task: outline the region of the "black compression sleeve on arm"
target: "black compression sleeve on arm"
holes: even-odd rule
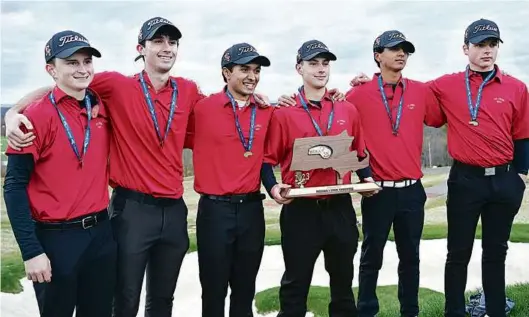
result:
[[[20,248],[23,260],[25,261],[43,253],[45,253],[35,233],[35,224],[32,218],[27,191],[27,187],[34,168],[34,162],[32,154],[12,154],[8,156],[8,161],[4,185],[4,197],[8,215],[15,238]]]
[[[528,175],[529,166],[529,139],[523,139],[519,140],[514,140],[514,155],[513,164],[516,171],[520,174]]]
[[[261,169],[261,176],[262,182],[270,197],[272,197],[271,193],[271,189],[277,184],[278,184],[276,178],[274,174],[272,165],[268,163],[263,163]]]
[[[362,180],[366,178],[372,177],[372,173],[370,168],[368,165],[367,167],[360,169],[356,171],[356,175]]]

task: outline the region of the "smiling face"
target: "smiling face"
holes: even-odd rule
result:
[[[236,99],[245,99],[254,93],[256,87],[260,79],[261,66],[260,64],[252,63],[253,64],[238,65],[234,65],[231,69],[227,68],[223,68],[222,73],[229,89],[233,94]]]
[[[386,48],[381,52],[375,52],[375,59],[380,65],[380,69],[387,69],[396,72],[401,71],[405,68],[409,54],[404,50],[403,45],[397,45],[390,48]]]
[[[175,63],[178,50],[178,41],[167,34],[161,33],[157,34],[150,40],[145,41],[145,45],[138,45],[137,49],[140,54],[144,56],[145,66],[159,73],[168,73]]]
[[[499,39],[487,39],[477,44],[465,44],[463,47],[464,54],[468,56],[469,62],[471,69],[478,71],[489,71],[493,69],[495,64],[499,48]]]
[[[94,70],[92,62],[92,55],[88,52],[84,50],[79,50],[74,54],[64,59],[56,58],[50,63],[46,65],[47,72],[53,77],[57,84],[73,91],[80,91],[86,89],[92,81],[94,73]]]
[[[302,77],[304,85],[310,86],[316,89],[320,89],[325,87],[329,81],[330,71],[330,63],[329,59],[321,57],[317,57],[307,61],[302,61],[296,65],[296,69]]]

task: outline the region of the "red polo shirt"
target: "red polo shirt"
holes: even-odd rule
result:
[[[6,153],[11,155],[24,154],[32,154],[35,163],[34,170],[30,178],[27,190],[33,219],[40,221],[65,221],[105,209],[109,203],[108,182],[109,178],[108,163],[110,136],[110,128],[105,108],[101,102],[93,106],[92,118],[90,122],[91,136],[86,155],[84,156],[82,169],[79,161],[72,148],[57,111],[50,101],[48,95],[27,107],[23,114],[31,121],[35,134],[35,138],[31,146],[24,148],[20,151],[16,151],[8,147]],[[66,119],[74,137],[79,152],[82,156],[85,128],[88,120],[86,109],[80,107],[79,102],[56,87],[52,91],[58,107]]]
[[[245,150],[241,142],[236,128],[234,112],[229,99],[223,90],[199,101],[195,106],[188,129],[188,146],[193,148],[194,188],[197,193],[217,195],[242,194],[260,191],[260,170],[263,161],[265,138],[270,120],[274,107],[259,107],[252,97],[248,106],[236,110],[245,140],[248,142],[250,127],[252,108],[256,108],[254,137],[251,151],[252,155],[248,157],[244,156]]]
[[[265,147],[265,155],[264,162],[274,165],[281,164],[282,182],[295,188],[295,171],[290,171],[294,141],[298,138],[319,136],[309,116],[302,106],[298,95],[296,99],[296,106],[279,108],[274,111],[271,119]],[[331,128],[327,135],[338,135],[345,130],[349,135],[354,137],[351,148],[352,151],[356,150],[359,157],[365,157],[365,146],[362,128],[357,110],[353,105],[345,101],[335,101],[334,106],[334,117]],[[308,176],[308,180],[305,184],[306,187],[337,185],[337,174],[330,168],[307,171],[303,171],[303,174]],[[327,132],[328,120],[332,107],[332,100],[327,92],[321,100],[321,108],[308,103],[309,111],[324,133]],[[351,183],[349,171],[344,177],[343,184]]]
[[[443,76],[429,83],[440,102],[448,124],[447,138],[449,154],[456,160],[467,164],[484,167],[498,166],[512,161],[514,152],[513,140],[529,138],[529,102],[527,86],[522,82],[510,76],[502,74],[501,70],[496,66],[496,75],[484,87],[477,119],[479,125],[475,126],[468,124],[471,119],[467,99],[465,79],[465,72],[456,73]],[[472,95],[472,102],[475,103],[479,86],[483,81],[482,75],[471,71],[470,78],[470,84]]]
[[[365,142],[370,155],[370,164],[374,180],[396,181],[406,179],[419,179],[423,176],[421,159],[423,144],[423,130],[424,124],[438,128],[444,124],[444,119],[437,100],[427,84],[405,78],[401,78],[394,90],[391,84],[383,83],[385,92],[391,112],[393,123],[396,119],[400,100],[403,95],[403,104],[399,129],[397,135],[393,134],[392,125],[387,111],[382,99],[378,84],[379,73],[376,73],[370,82],[350,90],[346,95],[346,99],[356,106],[361,119],[363,129],[365,133]]]
[[[182,154],[189,115],[195,103],[203,96],[194,82],[182,78],[170,77],[176,81],[178,88],[176,108],[169,132],[163,147],[160,144],[139,78],[139,74],[129,77],[116,72],[103,72],[96,75],[90,87],[100,95],[104,102],[111,105],[108,109],[113,129],[110,158],[110,173],[111,183],[113,187],[119,186],[159,197],[180,198],[183,193],[183,171]],[[158,92],[154,90],[147,74],[143,73],[153,102],[161,135],[164,136],[167,123],[173,90],[170,81]]]

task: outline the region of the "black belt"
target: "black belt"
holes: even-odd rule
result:
[[[114,190],[117,195],[121,195],[128,199],[133,200],[141,204],[145,204],[159,206],[170,206],[175,204],[183,198],[181,198],[154,197],[153,195],[143,193],[129,189],[121,187],[116,187]]]
[[[514,168],[511,162],[505,164],[496,166],[488,167],[482,167],[468,164],[458,161],[454,160],[453,166],[469,174],[479,176],[491,176],[512,171]]]
[[[224,195],[215,195],[203,194],[200,196],[213,200],[233,203],[241,203],[253,201],[258,201],[263,200],[267,197],[263,194],[259,192],[255,192],[253,193],[244,194]]]
[[[51,230],[74,229],[87,229],[91,228],[108,219],[108,212],[105,208],[104,210],[84,216],[78,217],[70,220],[64,221],[42,222],[36,222],[36,226],[41,229]]]

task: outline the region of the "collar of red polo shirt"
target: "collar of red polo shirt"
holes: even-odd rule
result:
[[[407,84],[406,79],[406,78],[401,75],[397,83],[399,85]],[[374,73],[374,74],[372,78],[372,82],[374,82],[378,81],[378,77],[381,76],[381,73]],[[388,83],[383,79],[383,84],[384,86],[388,85]]]
[[[251,95],[250,95],[248,100],[245,106],[246,107],[250,105],[256,105],[260,108],[266,108],[272,106],[259,103],[256,99],[254,94]],[[220,94],[224,103],[224,106],[231,106],[231,102],[229,98],[226,93],[227,89],[227,85],[221,90]]]
[[[499,81],[501,84],[503,80],[503,75],[504,75],[503,71],[499,68],[499,66],[495,64],[494,67],[495,74],[493,78],[493,79]],[[481,75],[479,72],[472,70],[470,70],[470,77],[477,76],[481,77]]]
[[[296,107],[304,108],[301,102],[301,95],[301,94],[307,103],[310,106],[320,109],[320,107],[315,105],[309,100],[307,98],[303,89],[301,89],[301,93],[298,93],[296,96]],[[330,91],[326,88],[325,87],[325,92],[321,100],[322,101],[326,100],[327,101],[333,101],[333,99],[329,92]]]
[[[94,97],[92,100],[95,99],[96,102],[92,101],[92,118],[96,118],[98,116],[107,117],[107,115],[104,107],[101,106],[102,102],[99,96],[96,92],[92,90],[87,88],[86,93]],[[59,107],[63,104],[61,102],[66,98],[70,98],[78,103],[78,101],[72,97],[68,95],[61,89],[56,85],[51,92],[56,102]],[[86,108],[83,107],[81,110],[82,113],[86,113]]]

